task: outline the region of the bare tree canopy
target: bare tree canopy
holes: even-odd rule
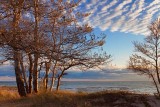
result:
[[[154,83],[155,86],[157,90],[158,95],[160,95],[159,89],[160,87],[160,70],[159,72],[160,64],[160,59],[159,61],[160,55],[160,19],[157,19],[156,21],[152,23],[149,27],[150,33],[151,31],[150,35],[145,38],[144,43],[134,42],[134,43],[136,54],[132,55],[130,58],[129,62],[129,66],[128,68],[139,74],[146,75],[150,78],[151,78]]]
[[[59,0],[49,0],[45,1],[41,0],[12,0],[8,1],[2,0],[0,3],[0,53],[3,58],[0,62],[9,61],[14,64],[16,80],[19,94],[22,96],[25,96],[33,92],[37,93],[40,87],[38,82],[41,78],[47,90],[49,78],[51,78],[51,82],[50,89],[51,90],[54,84],[54,80],[58,77],[59,81],[68,69],[76,66],[77,67],[86,69],[96,67],[102,64],[109,62],[110,56],[105,53],[101,52],[96,53],[95,50],[100,48],[105,43],[105,39],[106,35],[102,34],[98,36],[93,33],[92,27],[87,24],[88,23],[84,24],[79,21],[84,20],[90,13],[81,13],[75,11],[79,1],[73,1],[71,2]],[[45,71],[44,77],[41,77],[41,71]],[[56,73],[60,71],[62,73]]]

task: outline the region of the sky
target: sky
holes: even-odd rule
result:
[[[105,70],[103,71],[84,71],[86,72],[76,71],[72,70],[68,71],[68,75],[65,76],[65,79],[70,80],[77,79],[86,80],[90,79],[91,80],[96,80],[119,81],[130,81],[149,80],[147,79],[143,79],[146,77],[142,76],[139,76],[132,72],[125,69],[128,60],[130,55],[134,53],[134,48],[132,42],[134,41],[138,41],[142,42],[145,37],[149,35],[149,32],[148,27],[154,20],[160,16],[160,0],[82,0],[79,5],[76,9],[75,11],[86,12],[92,13],[88,17],[83,20],[82,19],[83,23],[87,23],[94,28],[94,32],[97,36],[101,33],[105,33],[107,36],[105,45],[103,46],[103,50],[112,55],[112,61],[110,65],[106,66]],[[0,81],[11,80],[15,80],[13,67],[10,66],[6,64],[7,65],[0,66]]]
[[[114,67],[121,68],[125,68],[130,55],[134,52],[134,47],[132,43],[134,41],[138,41],[143,42],[144,37],[148,36],[149,34],[148,26],[155,20],[160,16],[160,0],[82,0],[82,1],[79,6],[78,5],[77,11],[83,12],[87,12],[91,13],[89,17],[86,18],[82,21],[85,23],[89,23],[94,29],[95,34],[105,33],[107,36],[106,43],[104,47],[103,46],[104,49],[107,53],[112,55],[112,60],[113,58],[112,65]]]

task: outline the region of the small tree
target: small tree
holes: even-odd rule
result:
[[[95,53],[94,55],[88,55],[87,53],[87,56],[83,56],[83,55],[82,53],[81,57],[77,57],[73,55],[73,56],[68,58],[62,59],[65,61],[60,62],[60,66],[58,67],[60,72],[58,72],[57,80],[57,84],[56,89],[58,91],[60,87],[61,78],[65,75],[67,74],[66,71],[71,68],[73,67],[77,67],[75,68],[82,70],[87,70],[91,68],[93,69],[94,68],[101,68],[98,66],[103,65],[109,63],[110,61],[111,56],[106,54],[107,53],[99,54]]]
[[[150,78],[151,78],[154,83],[155,86],[157,90],[157,93],[160,97],[159,87],[160,89],[160,76],[159,72],[160,62],[159,57],[160,59],[160,19],[157,19],[156,21],[152,23],[149,27],[150,31],[151,31],[150,36],[147,36],[144,41],[144,43],[134,42],[135,51],[137,52],[137,53],[131,56],[129,61],[129,65],[128,68],[139,74],[146,75]]]

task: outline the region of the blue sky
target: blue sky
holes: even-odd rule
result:
[[[149,32],[148,27],[154,20],[160,16],[160,0],[82,0],[82,1],[76,10],[78,11],[91,13],[91,15],[82,21],[85,23],[89,23],[94,29],[95,34],[99,34],[101,32],[105,33],[107,36],[106,43],[104,47],[103,47],[105,51],[113,56],[112,66],[120,68],[122,68],[126,67],[129,56],[133,53],[134,49],[132,42],[135,41],[143,41],[144,37],[149,35]]]
[[[130,55],[134,52],[134,48],[132,42],[135,41],[143,41],[144,37],[148,36],[149,35],[149,31],[147,27],[153,21],[160,16],[160,0],[82,0],[76,11],[86,12],[90,12],[91,14],[90,16],[83,20],[83,23],[89,23],[94,29],[94,33],[97,34],[103,33],[107,34],[106,43],[103,47],[103,48],[107,53],[113,55],[112,60],[113,58],[112,64],[111,62],[113,68],[108,69],[107,66],[105,71],[88,71],[84,72],[78,71],[68,71],[69,74],[64,78],[71,79],[91,79],[96,80],[94,79],[105,80],[139,80],[144,80],[144,78],[135,74],[124,69],[118,69],[121,68],[125,68]],[[14,72],[12,67],[7,65],[3,65],[5,66],[0,66],[0,81],[3,80],[13,80],[14,78]]]
[[[137,35],[126,33],[115,31],[117,32],[112,32],[108,30],[106,30],[105,33],[107,36],[105,45],[103,47],[103,51],[104,49],[107,53],[112,55],[112,61],[110,65],[108,65],[113,67],[120,68],[125,68],[127,65],[128,60],[130,55],[132,55],[134,51],[134,47],[132,42],[135,41],[139,41],[143,42],[143,40],[145,36],[141,35]],[[100,31],[100,29],[98,28],[96,28],[95,32]]]

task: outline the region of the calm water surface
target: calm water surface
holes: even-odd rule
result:
[[[139,93],[148,93],[152,94],[156,92],[156,90],[154,86],[151,82],[145,81],[62,81],[61,84],[60,88],[63,89],[72,91],[76,91],[93,92],[107,90],[124,90],[131,91]],[[0,86],[16,86],[16,82],[14,81],[0,81]]]

